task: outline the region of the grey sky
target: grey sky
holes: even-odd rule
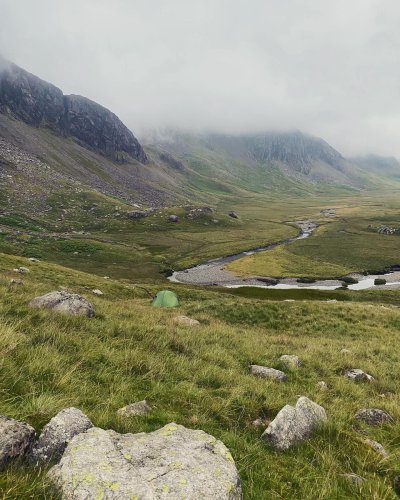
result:
[[[322,137],[345,154],[372,152],[400,156],[400,0],[53,0],[0,0],[0,50],[6,58],[60,87],[64,92],[84,95],[110,108],[138,135],[146,128],[172,126],[233,132],[296,128]]]

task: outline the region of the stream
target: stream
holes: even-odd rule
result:
[[[322,290],[334,290],[342,286],[343,282],[335,279],[317,280],[312,283],[299,283],[296,278],[284,278],[276,279],[257,276],[240,277],[225,269],[226,264],[252,254],[267,251],[278,246],[290,244],[298,240],[310,237],[317,226],[314,222],[308,220],[295,222],[300,231],[296,237],[272,243],[265,246],[218,258],[182,271],[175,271],[168,279],[172,282],[199,285],[218,285],[230,288],[249,287],[257,287],[271,289],[299,289]],[[400,289],[400,270],[381,275],[366,275],[355,273],[348,275],[358,280],[358,283],[348,285],[348,290],[385,289]],[[374,285],[375,278],[384,278],[388,282],[384,285]]]

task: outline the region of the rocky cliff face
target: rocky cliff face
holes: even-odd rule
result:
[[[127,162],[133,159],[143,163],[147,162],[146,154],[140,144],[129,129],[123,124],[115,114],[91,100],[76,95],[64,96],[61,90],[11,63],[0,59],[0,112],[14,117],[36,127],[45,127],[65,136],[70,136],[77,140],[80,144],[119,162]]]

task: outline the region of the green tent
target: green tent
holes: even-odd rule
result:
[[[167,290],[163,290],[159,292],[158,292],[156,296],[152,301],[152,305],[156,307],[177,307],[179,304],[178,299],[175,293],[171,291]]]

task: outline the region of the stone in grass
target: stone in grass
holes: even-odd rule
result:
[[[365,481],[365,479],[360,476],[353,473],[344,473],[346,474],[341,474],[341,478],[342,477],[356,486],[361,486]]]
[[[242,496],[239,475],[231,454],[222,442],[200,430],[191,430],[177,424],[173,423],[151,433],[125,434],[94,428],[73,438],[65,451],[60,463],[49,470],[48,477],[61,494],[62,498],[80,500],[95,498],[126,500],[134,498],[141,499],[203,499],[240,500]]]
[[[282,408],[275,418],[269,425],[260,438],[266,441],[274,448],[281,451],[287,450],[292,446],[308,438],[320,423],[324,422],[327,418],[325,409],[302,395],[298,400],[295,407],[288,405]]]
[[[316,383],[316,388],[320,390],[324,391],[328,389],[328,386],[326,382],[324,381],[320,381]]]
[[[356,419],[360,420],[369,425],[377,425],[382,424],[389,423],[393,422],[393,417],[383,410],[379,409],[368,408],[364,408],[357,411],[355,415]]]
[[[393,483],[394,490],[396,494],[400,496],[400,475],[396,475],[394,478]]]
[[[301,362],[298,356],[294,355],[283,355],[278,359],[287,365],[293,368],[298,368],[301,366]]]
[[[29,449],[33,442],[35,437],[35,430],[27,424],[4,416],[0,416],[0,470],[9,462],[16,459],[23,458],[25,454]]]
[[[284,381],[288,378],[287,377],[285,373],[279,370],[258,365],[250,365],[250,370],[251,374],[257,376],[261,378],[268,378],[273,379],[279,381]]]
[[[28,458],[29,463],[40,464],[49,461],[59,461],[68,443],[73,437],[90,429],[93,425],[89,418],[80,410],[76,408],[71,407],[61,411],[46,424],[41,433],[38,440],[35,444]]]
[[[146,399],[142,401],[136,402],[119,409],[117,412],[117,414],[123,417],[145,416],[146,415],[153,409],[147,404]]]
[[[96,314],[91,303],[89,302],[82,296],[64,291],[54,291],[44,295],[35,298],[28,304],[32,307],[39,308],[44,308],[73,315],[92,317]]]
[[[21,266],[18,268],[13,269],[14,272],[19,273],[23,273],[21,274],[28,273],[31,271],[28,268]]]
[[[103,294],[104,293],[100,290],[98,289],[94,289],[93,288],[92,293],[97,296],[102,296]]]
[[[347,378],[354,381],[359,382],[365,381],[372,382],[375,380],[372,376],[364,372],[363,370],[359,369],[349,369],[351,370],[346,370],[343,375]]]
[[[388,457],[389,455],[388,453],[381,444],[376,441],[369,439],[367,439],[366,438],[365,443],[373,449],[379,454],[383,457]]]
[[[184,315],[182,315],[175,317],[173,320],[174,323],[180,326],[189,327],[197,326],[200,325],[200,322],[196,320],[191,318]]]
[[[15,285],[22,285],[24,284],[23,280],[19,279],[15,279],[13,278],[10,280],[10,284]]]

